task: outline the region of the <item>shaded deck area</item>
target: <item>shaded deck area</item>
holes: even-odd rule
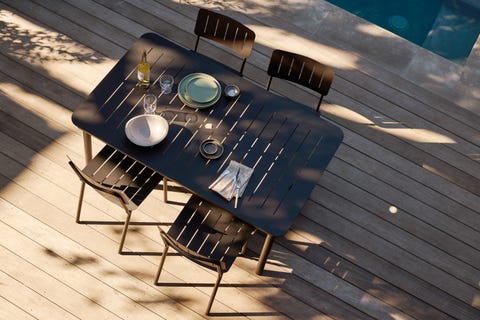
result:
[[[257,33],[256,45],[244,71],[245,77],[261,85],[267,82],[266,70],[271,52],[276,48],[291,50],[310,56],[334,67],[336,74],[331,90],[321,106],[321,115],[342,128],[345,138],[335,157],[313,191],[290,231],[275,242],[263,275],[258,277],[254,271],[264,236],[258,232],[249,244],[247,254],[239,259],[224,277],[212,309],[214,318],[237,319],[371,319],[385,320],[412,319],[480,319],[480,117],[448,100],[331,43],[322,43],[303,30],[289,23],[288,18],[271,15],[264,11],[245,16],[232,0],[224,13],[248,25]],[[124,247],[132,253],[123,255],[116,254],[124,213],[93,192],[86,192],[83,217],[92,223],[74,224],[80,183],[67,164],[66,154],[79,164],[83,163],[83,135],[71,122],[71,113],[142,33],[155,32],[191,49],[195,42],[193,31],[198,8],[183,1],[45,0],[1,0],[0,6],[0,319],[202,319],[216,275],[174,255],[166,260],[160,286],[152,285],[163,247],[156,225],[167,228],[189,196],[176,188],[169,192],[169,203],[164,203],[162,191],[153,194],[132,216],[133,223]],[[273,81],[272,90],[316,108],[317,98],[309,92],[281,81]],[[240,58],[209,42],[201,42],[199,51],[226,64],[240,65]],[[209,8],[217,6],[215,1],[194,1]],[[94,139],[94,148],[99,149],[103,143]]]

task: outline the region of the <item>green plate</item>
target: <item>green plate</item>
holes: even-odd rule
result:
[[[178,91],[180,100],[189,107],[200,108],[206,108],[211,106],[217,102],[221,96],[221,86],[215,78],[205,73],[194,73],[189,75],[188,75],[181,80],[178,87]]]
[[[215,98],[218,93],[219,89],[217,85],[217,81],[210,77],[206,77],[202,75],[197,76],[199,77],[194,77],[190,79],[186,86],[186,92],[188,96],[192,101],[202,103],[207,103],[211,101]]]

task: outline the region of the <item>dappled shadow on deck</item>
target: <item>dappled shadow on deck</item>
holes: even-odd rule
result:
[[[323,221],[330,217],[336,208],[326,208],[322,200],[314,199],[307,204],[292,231],[284,238],[279,239],[270,257],[264,276],[258,278],[258,283],[251,284],[231,279],[231,283],[222,284],[220,288],[256,289],[269,288],[281,289],[283,294],[262,297],[257,299],[273,308],[277,307],[282,311],[215,313],[215,307],[212,316],[283,317],[291,306],[283,306],[285,293],[296,299],[294,306],[305,304],[336,319],[366,318],[395,319],[394,308],[417,317],[438,315],[438,319],[447,318],[444,313],[423,300],[429,297],[415,297],[414,288],[402,288],[401,279],[411,277],[408,270],[403,269],[364,244],[358,250],[358,244],[351,240],[348,228],[334,230]],[[21,16],[31,27],[21,26],[7,19],[8,14],[2,10],[0,17],[3,65],[8,67],[20,62],[18,74],[2,73],[1,104],[9,107],[1,109],[0,132],[6,136],[5,142],[28,148],[21,153],[21,160],[14,152],[14,148],[2,151],[2,166],[0,188],[2,195],[8,191],[8,185],[29,168],[36,155],[67,133],[48,126],[48,122],[16,100],[9,98],[12,94],[7,88],[28,88],[15,92],[15,95],[35,95],[71,110],[86,96],[88,85],[77,87],[67,84],[55,70],[64,63],[73,64],[80,62],[91,65],[107,62],[109,58],[78,44],[72,36],[43,29],[35,30],[35,22],[26,16]],[[351,86],[351,91],[339,89],[338,84],[350,81],[348,73],[364,67],[362,60],[353,59],[347,63],[334,65],[339,70],[337,87],[334,81],[331,94],[324,103],[323,116],[387,149],[394,145],[406,161],[414,163],[474,194],[479,195],[478,179],[431,155],[423,149],[425,145],[457,144],[461,140],[428,127],[416,126],[402,120],[392,120],[382,108],[388,101],[370,105],[358,103],[362,98],[353,94],[363,84]],[[192,301],[176,295],[167,296],[159,293],[164,287],[211,287],[206,283],[185,283],[165,282],[155,289],[150,282],[153,275],[146,267],[137,269],[123,259],[114,262],[120,269],[108,264],[102,265],[96,249],[85,244],[88,254],[75,253],[67,257],[67,252],[58,252],[46,247],[44,251],[45,255],[72,269],[72,276],[77,272],[88,272],[88,266],[101,264],[100,272],[106,277],[132,276],[153,290],[153,296],[143,297],[140,289],[130,288],[134,301],[143,305],[155,305],[159,303],[172,303],[191,305]],[[256,9],[259,13],[255,19],[269,18],[261,15],[289,10],[292,14],[306,12],[307,2],[295,8],[287,7],[288,2],[280,2],[275,6],[268,5]],[[227,14],[236,15],[249,3],[239,5],[237,1],[206,1],[189,1],[220,8]],[[253,273],[253,266],[263,239],[260,235],[252,242],[250,255],[239,260],[239,266]],[[118,236],[121,228],[114,222],[89,219],[86,223],[108,228],[112,238]],[[271,35],[298,40],[302,48],[311,43],[287,30],[271,29]],[[144,251],[141,243],[129,255],[134,259],[149,259],[160,252]],[[301,90],[280,84],[277,88],[279,92],[290,92],[291,96],[309,101]],[[258,47],[262,51],[260,60],[264,62],[272,48],[259,37]],[[418,283],[449,299],[453,298],[424,279],[418,279]],[[141,222],[135,223],[127,236],[134,238],[141,233]],[[306,229],[311,236],[320,240],[315,241],[295,236]],[[432,133],[433,139],[420,141],[414,138]],[[425,130],[420,133],[397,134],[402,130]],[[153,22],[150,26],[156,32],[163,32],[162,27]],[[264,70],[266,66],[250,66],[252,71]],[[154,270],[156,261],[148,260],[147,267]],[[346,172],[343,179],[355,176],[357,172]],[[335,185],[327,185],[327,189],[337,191]],[[388,243],[385,239],[378,237],[378,243]],[[316,226],[312,231],[306,227],[310,224]],[[389,273],[401,274],[391,279]],[[255,77],[263,80],[264,73]],[[402,203],[391,206],[402,208]],[[367,237],[372,231],[364,230]],[[155,223],[150,223],[147,227],[155,227]],[[340,247],[348,242],[350,247]],[[377,305],[387,305],[378,310]],[[92,303],[99,301],[92,296]],[[89,44],[95,50],[95,42]],[[439,85],[446,79],[438,79]],[[41,133],[32,127],[43,129]],[[366,214],[360,210],[354,214]],[[474,314],[474,308],[466,306]],[[87,228],[86,232],[97,232]],[[380,108],[372,112],[376,105]],[[472,304],[476,297],[472,294]],[[349,111],[338,112],[344,108]],[[16,109],[21,111],[12,113]]]

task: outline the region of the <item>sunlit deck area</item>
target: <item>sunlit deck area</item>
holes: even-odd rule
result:
[[[126,254],[117,254],[124,212],[91,190],[87,190],[83,213],[88,223],[76,224],[75,219],[80,183],[68,164],[67,155],[80,165],[84,163],[82,132],[71,123],[72,112],[90,93],[141,34],[155,32],[190,49],[195,44],[194,27],[198,6],[217,10],[244,23],[256,32],[254,51],[245,68],[244,77],[263,87],[267,81],[266,71],[272,50],[279,48],[304,54],[333,67],[336,73],[332,86],[321,107],[321,116],[343,129],[344,140],[289,232],[276,240],[262,276],[254,273],[265,235],[256,232],[244,256],[240,256],[223,279],[213,305],[211,319],[275,319],[480,320],[480,113],[456,97],[439,91],[449,79],[439,79],[437,74],[423,75],[436,81],[436,86],[423,85],[360,54],[320,38],[290,20],[284,7],[255,7],[242,5],[242,1],[104,0],[1,0],[0,11],[0,319],[205,319],[204,310],[217,275],[173,254],[166,262],[159,286],[152,283],[164,248],[157,227],[168,228],[190,195],[174,185],[165,204],[162,190],[155,190],[132,216],[133,223],[125,243]],[[309,91],[283,81],[273,82],[271,90],[315,108],[317,97]],[[226,64],[239,64],[241,59],[212,42],[202,41],[199,51]],[[94,139],[94,152],[104,145]],[[346,30],[325,30],[328,35]]]

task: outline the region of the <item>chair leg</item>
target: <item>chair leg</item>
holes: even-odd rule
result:
[[[168,190],[167,189],[167,185],[168,179],[165,177],[163,177],[163,188],[164,202],[167,203],[167,194]]]
[[[200,37],[198,35],[196,41],[194,48],[194,51],[197,51],[198,46]]]
[[[267,84],[266,90],[269,91],[272,80],[272,79],[271,75],[270,77]]]
[[[243,76],[243,72],[246,62],[246,58],[244,58],[242,62],[242,64],[240,70],[240,76]]]
[[[218,274],[216,282],[212,292],[211,295],[206,311],[206,315],[209,315],[214,300],[220,283],[223,275],[223,273],[219,266],[217,269]]]
[[[320,112],[320,106],[322,102],[323,99],[323,95],[321,95],[318,103],[316,111],[319,112]]]
[[[157,273],[155,277],[154,283],[155,285],[158,284],[159,278],[164,264],[168,251],[169,247],[166,243],[165,246],[162,256]]]
[[[241,255],[245,255],[245,254],[247,250],[248,245],[248,241],[245,241],[245,242],[241,249],[240,254]]]
[[[83,181],[81,184],[80,190],[78,203],[77,210],[76,219],[76,223],[80,223],[80,217],[82,206],[84,194],[85,188],[85,184]]]
[[[124,224],[124,228],[122,234],[118,252],[120,254],[122,254],[125,240],[128,229],[129,224],[132,212],[132,211],[129,210],[125,212],[127,212],[127,216]]]

